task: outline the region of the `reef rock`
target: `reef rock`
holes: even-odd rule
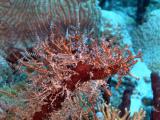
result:
[[[159,55],[160,47],[160,40],[159,42],[160,36],[160,23],[158,22],[160,18],[160,10],[155,10],[157,11],[152,11],[149,16],[147,22],[135,28],[132,33],[133,39],[133,47],[135,51],[139,51],[137,50],[141,49],[143,54],[143,59],[145,63],[146,63],[150,70],[155,71],[159,71],[160,69],[160,63],[159,59],[160,59]]]

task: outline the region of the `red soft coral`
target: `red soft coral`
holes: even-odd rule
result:
[[[122,49],[118,46],[111,47],[113,42],[109,42],[103,41],[99,43],[95,41],[90,45],[88,45],[83,42],[83,36],[79,34],[78,38],[73,36],[69,36],[67,41],[65,37],[54,37],[54,33],[51,37],[50,41],[44,42],[40,44],[37,49],[34,50],[34,54],[29,54],[27,51],[24,58],[20,60],[20,64],[27,67],[27,72],[30,77],[31,75],[31,79],[33,86],[40,89],[38,91],[34,91],[37,99],[42,101],[46,104],[41,105],[41,110],[33,115],[33,119],[37,120],[38,119],[40,120],[48,116],[52,112],[61,108],[61,104],[68,96],[68,91],[73,92],[80,85],[86,82],[93,80],[101,80],[111,76],[117,74],[119,78],[119,83],[118,81],[117,87],[120,85],[122,77],[129,74],[130,68],[132,66],[137,62],[134,58],[138,58],[142,55],[139,53],[134,57],[127,47]],[[34,75],[32,71],[36,72],[36,75],[34,72]],[[90,39],[92,38],[87,38]]]

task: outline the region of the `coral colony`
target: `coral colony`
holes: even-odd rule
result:
[[[28,53],[19,61],[22,66],[26,66],[26,70],[35,71],[34,76],[32,72],[27,72],[29,76],[31,76],[32,83],[35,88],[33,89],[39,88],[40,90],[34,92],[36,99],[41,101],[45,103],[45,104],[41,106],[41,110],[35,113],[33,117],[35,119],[39,117],[43,118],[52,111],[57,110],[61,108],[61,103],[65,101],[65,99],[71,99],[73,92],[80,86],[81,86],[87,82],[97,80],[103,81],[102,80],[116,74],[118,75],[119,81],[116,87],[120,85],[122,77],[129,74],[130,67],[136,63],[135,58],[140,58],[140,53],[134,57],[127,47],[121,49],[117,46],[111,48],[112,44],[110,42],[102,41],[98,44],[96,40],[90,45],[83,44],[83,35],[77,35],[75,34],[68,37],[67,41],[65,37],[61,36],[57,38],[53,34],[51,39],[47,42],[43,43],[40,48],[33,50],[35,51],[33,57]],[[94,38],[89,38],[92,39]]]
[[[94,89],[98,89],[98,86],[106,85],[105,79],[117,74],[118,76],[118,82],[115,88],[118,88],[121,83],[122,76],[130,75],[130,68],[137,62],[136,58],[140,58],[141,54],[140,52],[135,56],[129,51],[128,47],[121,48],[117,45],[113,45],[113,40],[109,41],[105,41],[102,36],[100,41],[91,37],[87,38],[93,41],[89,45],[83,41],[87,37],[82,34],[78,34],[79,31],[74,31],[76,32],[67,36],[56,36],[54,31],[52,32],[50,38],[39,44],[37,48],[33,48],[31,53],[25,50],[18,60],[18,67],[29,76],[28,84],[29,88],[27,92],[29,95],[27,96],[32,109],[37,109],[37,108],[33,108],[38,106],[38,111],[33,111],[30,117],[34,120],[42,120],[50,117],[53,112],[57,113],[63,107],[63,103],[69,100],[72,104],[74,98],[76,98],[78,93],[76,89],[79,89],[86,84],[91,81],[97,81]],[[111,95],[110,89],[105,89],[107,97]],[[15,53],[15,57],[19,56]],[[35,104],[32,106],[33,102]]]

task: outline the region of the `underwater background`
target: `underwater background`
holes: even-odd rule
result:
[[[160,120],[160,59],[159,55],[160,51],[160,0],[0,0],[0,120]]]

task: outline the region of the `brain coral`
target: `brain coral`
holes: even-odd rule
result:
[[[42,41],[44,37],[48,36],[49,31],[54,27],[52,26],[57,26],[61,29],[60,33],[66,34],[67,28],[68,30],[70,26],[75,26],[81,28],[81,32],[91,32],[93,28],[96,32],[98,28],[97,26],[100,21],[100,13],[95,0],[4,0],[0,1],[0,41],[4,46],[8,45],[12,46],[14,45],[19,48],[28,47],[32,47],[37,40],[37,34]]]

